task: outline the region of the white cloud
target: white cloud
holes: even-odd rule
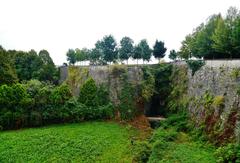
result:
[[[65,54],[68,48],[79,48],[86,47],[91,48],[97,40],[102,38],[105,34],[113,34],[118,41],[124,36],[129,36],[137,42],[141,39],[146,38],[152,46],[156,39],[164,40],[168,49],[178,49],[186,34],[190,33],[193,29],[208,18],[212,14],[221,12],[225,13],[230,6],[234,6],[239,7],[239,0],[164,0],[73,0],[0,0],[1,7],[0,14],[0,44],[7,49],[27,50],[34,49],[38,51],[42,49],[46,49],[50,52],[51,56],[56,64],[61,64],[66,61]]]

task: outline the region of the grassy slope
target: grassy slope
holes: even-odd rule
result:
[[[129,144],[130,144],[127,129],[114,123],[94,122],[88,122],[88,123],[61,125],[32,129],[27,129],[19,131],[9,131],[0,133],[0,162],[71,162],[110,162],[131,162],[132,160]]]
[[[180,132],[179,132],[176,140],[174,141],[169,141],[171,142],[166,141],[164,147],[155,146],[154,149],[156,151],[155,154],[151,155],[150,161],[148,162],[153,163],[159,162],[164,163],[215,163],[216,161],[213,154],[214,153],[214,149],[210,146],[201,142],[191,140],[191,137],[187,134]],[[157,130],[155,131],[160,133],[166,131]]]

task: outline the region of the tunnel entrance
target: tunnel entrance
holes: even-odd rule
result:
[[[149,117],[161,117],[165,116],[165,108],[164,110],[165,106],[164,107],[165,103],[165,102],[161,100],[160,96],[155,96],[157,95],[153,96],[149,102],[147,103],[146,103],[145,107],[145,111],[144,111],[146,116]]]

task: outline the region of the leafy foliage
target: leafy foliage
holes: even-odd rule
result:
[[[15,68],[14,67],[13,63],[10,58],[9,54],[3,49],[0,48],[0,85],[3,84],[9,84],[16,83],[18,80]]]
[[[202,60],[187,60],[187,64],[188,66],[192,71],[192,76],[194,76],[194,75],[201,67],[205,65],[205,62]]]
[[[136,115],[137,114],[136,107],[136,101],[135,90],[133,86],[130,83],[126,83],[123,87],[121,91],[120,97],[120,101],[119,108],[121,119],[125,120],[129,120],[133,119]]]
[[[192,57],[201,58],[211,59],[222,58],[239,58],[240,51],[239,45],[240,39],[239,35],[240,27],[240,13],[238,9],[233,7],[230,7],[227,12],[226,16],[224,17],[220,14],[210,16],[206,23],[200,24],[191,34],[187,35],[185,39],[182,43],[179,54],[180,58],[188,59]]]
[[[153,48],[153,55],[155,58],[159,58],[159,59],[164,57],[165,55],[166,50],[167,52],[167,48],[165,48],[164,43],[164,42],[156,40],[155,44]]]
[[[92,78],[88,78],[90,79],[87,79],[85,83],[84,83],[80,89],[79,98],[78,98],[80,103],[87,105],[85,106],[91,106],[89,107],[96,106],[97,106],[96,101],[97,95],[96,97],[97,93],[97,87],[95,82]]]
[[[76,55],[75,50],[71,49],[69,49],[66,55],[67,57],[67,61],[69,61],[69,64],[73,64],[74,65],[75,64],[77,60],[77,56]]]
[[[133,46],[133,40],[131,38],[127,37],[123,37],[120,42],[119,54],[119,58],[121,61],[126,60],[127,60],[131,57],[133,56],[134,47]]]
[[[169,57],[170,59],[175,61],[177,57],[178,56],[176,51],[174,49],[170,51]]]
[[[227,145],[220,147],[216,150],[215,154],[217,158],[217,162],[221,163],[228,162],[239,162],[240,160],[240,145],[234,144],[227,144]]]

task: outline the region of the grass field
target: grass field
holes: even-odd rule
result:
[[[115,123],[107,122],[87,122],[89,123],[73,124],[61,125],[32,129],[27,129],[16,131],[8,131],[0,133],[0,162],[70,162],[107,162],[132,162],[130,143],[129,138],[129,131],[125,128]]]
[[[150,157],[149,163],[157,163],[155,162],[164,163],[215,163],[216,161],[214,155],[214,148],[211,146],[202,142],[192,140],[190,136],[188,134],[181,132],[177,132],[176,138],[173,138],[175,140],[171,141],[165,140],[168,139],[172,139],[173,134],[172,135],[171,130],[157,129],[155,132],[160,135],[159,136],[154,146],[152,151],[153,151]],[[158,141],[162,139],[161,143]]]

